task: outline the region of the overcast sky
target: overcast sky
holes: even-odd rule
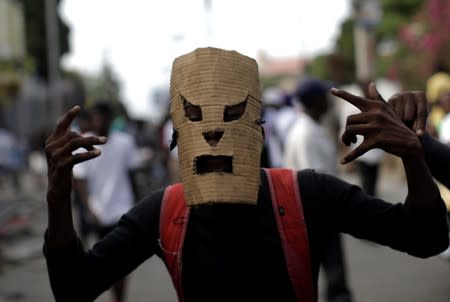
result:
[[[209,0],[212,4],[208,14],[205,9],[205,0],[64,0],[60,8],[63,18],[71,25],[71,53],[64,58],[63,64],[67,67],[89,72],[97,72],[105,58],[110,61],[123,84],[123,96],[133,116],[151,116],[150,93],[152,88],[167,85],[172,61],[177,56],[199,47],[211,46],[239,51],[244,54],[255,58],[261,50],[274,57],[310,56],[331,49],[338,30],[339,23],[350,14],[350,0]]]

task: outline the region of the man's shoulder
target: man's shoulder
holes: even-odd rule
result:
[[[133,219],[139,221],[144,221],[148,219],[153,216],[159,217],[160,209],[164,194],[166,188],[161,188],[150,193],[142,199],[129,211],[128,216]]]
[[[286,171],[286,173],[295,173],[295,177],[299,185],[302,182],[311,182],[313,178],[314,179],[318,177],[321,178],[322,174],[323,173],[317,172],[313,169],[305,169],[299,170],[288,168],[284,168],[282,169]],[[265,186],[268,186],[268,181],[264,169],[261,169],[261,180],[262,178],[261,184]],[[270,173],[271,168],[267,169]]]

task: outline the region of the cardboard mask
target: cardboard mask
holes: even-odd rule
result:
[[[260,176],[260,157],[263,144],[262,130],[260,125],[261,111],[261,100],[257,61],[236,52],[212,48],[202,48],[177,58],[173,64],[170,88],[171,99],[170,108],[174,129],[178,134],[177,142],[181,177],[184,184],[185,199],[188,206],[210,203],[238,203],[257,204]]]

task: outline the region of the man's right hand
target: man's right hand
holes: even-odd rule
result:
[[[399,117],[392,106],[385,102],[377,90],[374,83],[369,84],[369,93],[368,98],[359,97],[343,90],[332,88],[331,93],[343,99],[360,109],[361,113],[349,116],[342,136],[342,140],[347,146],[351,143],[356,143],[356,135],[362,135],[364,138],[363,142],[351,152],[345,156],[341,163],[345,164],[357,158],[368,151],[375,148],[379,148],[385,151],[398,156],[403,159],[420,158],[423,151],[417,135],[406,126]],[[409,93],[404,93],[398,96],[400,100],[409,97]]]
[[[46,141],[45,149],[48,171],[48,180],[47,201],[52,203],[70,200],[70,196],[72,188],[72,169],[74,165],[95,158],[102,153],[93,146],[106,143],[106,137],[89,136],[85,137],[77,133],[70,130],[70,126],[73,120],[80,110],[80,106],[75,106],[67,112],[61,121],[57,125],[55,129],[51,134]],[[83,147],[88,151],[73,154],[73,151]]]

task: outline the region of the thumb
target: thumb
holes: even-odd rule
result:
[[[374,100],[385,101],[378,91],[376,87],[376,86],[375,82],[371,82],[369,85],[368,91],[368,95],[370,99]]]

